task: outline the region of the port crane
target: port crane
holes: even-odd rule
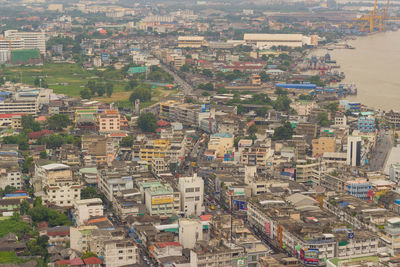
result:
[[[375,0],[374,4],[373,9],[369,14],[365,15],[362,16],[358,18],[354,18],[354,21],[359,23],[360,25],[360,31],[364,31],[365,27],[369,25],[369,32],[372,33],[377,25],[378,28],[379,33],[380,32],[384,31],[385,21],[392,20],[400,20],[400,17],[390,17],[389,18],[388,13],[390,2],[390,0],[387,0],[387,2],[385,8],[383,12],[377,12],[377,0]]]

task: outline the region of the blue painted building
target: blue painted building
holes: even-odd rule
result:
[[[372,116],[361,116],[358,118],[357,125],[357,129],[362,132],[375,132],[376,129],[375,124],[375,118]]]
[[[367,200],[367,195],[370,190],[371,190],[371,186],[370,182],[364,179],[354,179],[356,180],[348,181],[346,183],[346,190],[347,194],[351,195],[364,200]]]

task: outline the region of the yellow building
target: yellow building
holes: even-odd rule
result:
[[[161,158],[165,157],[168,151],[169,147],[169,140],[165,139],[155,139],[157,140],[152,140],[148,142],[140,147],[139,155],[140,159],[146,161],[147,161],[151,166],[153,157],[157,158]]]
[[[224,157],[224,155],[228,153],[233,151],[234,145],[234,137],[232,134],[226,133],[216,133],[212,135],[211,134],[210,140],[208,144],[208,149],[211,150],[215,150],[217,155],[217,157]]]
[[[312,156],[314,157],[318,156],[322,156],[324,152],[335,152],[335,138],[327,137],[321,137],[318,139],[313,139],[312,142]]]

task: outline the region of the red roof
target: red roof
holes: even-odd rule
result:
[[[170,122],[165,121],[161,120],[159,121],[157,121],[157,125],[161,127],[163,126],[167,126],[170,125]]]
[[[41,131],[33,132],[29,133],[29,139],[38,139],[40,137],[49,135],[53,132],[50,130],[45,129]]]
[[[209,214],[207,215],[200,215],[201,222],[202,221],[210,221],[212,216],[213,215]]]
[[[0,114],[0,118],[12,118],[12,117],[20,115],[20,116],[25,115],[27,114],[21,113],[11,113],[9,114]]]
[[[49,236],[69,236],[70,234],[70,232],[68,231],[48,231],[47,234]]]
[[[58,266],[69,265],[70,261],[71,260],[60,260],[56,262],[58,263],[57,264]]]
[[[156,244],[158,245],[158,246],[162,248],[169,246],[174,246],[179,247],[182,245],[178,242],[160,242]]]
[[[87,265],[90,264],[102,264],[102,260],[96,257],[91,257],[84,259],[84,263]]]
[[[82,259],[78,258],[73,258],[75,259],[70,260],[69,265],[73,266],[77,266],[84,265],[84,261],[83,263]]]

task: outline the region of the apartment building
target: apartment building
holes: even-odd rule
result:
[[[320,138],[312,140],[312,156],[315,157],[322,157],[325,152],[335,152],[336,150],[336,139],[331,137],[320,137]]]
[[[22,129],[22,124],[21,120],[23,115],[25,114],[21,113],[11,114],[13,113],[9,114],[0,114],[0,127],[4,127],[5,128],[10,127],[15,130],[19,130]]]
[[[376,129],[375,124],[375,118],[372,116],[360,116],[357,121],[357,129],[362,132],[375,132]]]
[[[121,127],[121,116],[118,111],[119,110],[107,110],[102,113],[98,115],[98,122],[99,132],[102,133],[107,133],[116,132],[120,131]]]
[[[75,250],[78,251],[83,252],[90,251],[89,245],[91,233],[94,230],[98,229],[97,226],[93,225],[79,225],[81,226],[74,227],[70,227],[70,248]]]
[[[109,201],[113,201],[114,196],[118,191],[124,190],[133,189],[133,177],[129,173],[121,171],[113,170],[102,170],[100,174],[99,179],[98,187],[104,194]]]
[[[249,165],[266,166],[268,161],[271,159],[272,153],[270,145],[271,144],[258,143],[251,146],[243,147],[239,147],[240,161],[241,163],[245,165]]]
[[[136,244],[132,239],[126,239],[124,234],[122,230],[95,230],[91,232],[91,237],[89,243],[89,249],[97,255],[102,258],[105,266],[113,266],[117,267],[121,266],[132,265],[137,263],[137,256],[138,254]]]
[[[216,265],[220,267],[234,267],[245,266],[247,255],[245,248],[224,242],[224,243],[215,244],[211,244],[199,242],[195,248],[190,251],[190,267],[205,266],[214,266]]]
[[[21,172],[19,167],[18,164],[14,165],[14,164],[11,165],[2,163],[4,164],[0,164],[0,188],[4,190],[6,186],[11,186],[20,189],[24,186],[23,182],[21,178]]]
[[[197,176],[195,173],[192,177],[183,177],[179,178],[178,184],[178,188],[181,193],[181,209],[185,214],[187,216],[199,216],[205,211],[204,202],[204,182],[202,178]]]
[[[154,140],[149,140],[145,143],[141,145],[140,144],[139,152],[139,156],[140,160],[147,161],[150,166],[151,166],[153,157],[156,158],[161,158],[166,157],[170,144],[169,140],[165,139],[158,139]]]
[[[371,183],[365,179],[359,178],[358,179],[347,181],[345,185],[346,187],[346,191],[348,194],[364,200],[367,200],[367,196],[372,187],[371,188]]]
[[[310,115],[313,109],[318,107],[318,106],[314,101],[300,100],[298,101],[296,101],[290,104],[290,107],[294,109],[296,111],[297,115],[303,116],[307,116]]]
[[[166,184],[167,185],[152,185],[145,189],[144,193],[145,197],[145,204],[147,210],[151,216],[156,215],[163,217],[168,217],[175,213],[174,202],[174,190],[170,185]]]
[[[234,137],[232,134],[226,133],[216,133],[211,135],[208,145],[208,149],[211,150],[215,150],[217,155],[217,157],[224,157],[228,152],[232,152],[234,147]]]
[[[35,192],[39,194],[43,194],[43,199],[46,203],[55,205],[66,208],[69,208],[73,206],[73,200],[80,200],[80,193],[82,186],[79,180],[74,178],[70,166],[64,164],[54,163],[49,164],[41,165],[42,161],[38,161],[35,166],[35,174],[30,183],[34,186]]]
[[[100,251],[99,256],[103,256],[104,260],[104,264],[107,266],[116,266],[114,267],[124,266],[137,263],[137,250],[136,243],[131,239],[126,239],[124,240],[113,240],[105,241],[103,247]]]
[[[4,32],[4,38],[10,40],[23,40],[24,46],[24,48],[29,49],[37,49],[39,50],[41,54],[45,54],[46,50],[46,43],[45,32],[20,32],[17,30],[8,30]]]
[[[92,198],[94,199],[75,200],[73,204],[74,208],[74,213],[75,221],[78,226],[83,224],[88,221],[91,217],[102,216],[103,216],[103,211],[104,209],[102,201],[100,198]]]
[[[70,242],[70,226],[57,226],[55,227],[50,227],[42,229],[39,232],[40,236],[44,235],[49,237],[49,245],[54,246],[64,246],[69,240]]]

